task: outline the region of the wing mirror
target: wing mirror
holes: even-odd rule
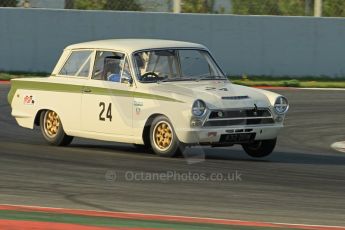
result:
[[[131,76],[122,76],[121,81],[121,83],[128,84],[130,87],[133,83],[133,80]]]

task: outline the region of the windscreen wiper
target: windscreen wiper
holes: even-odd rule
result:
[[[183,81],[190,81],[195,79],[193,78],[166,78],[168,79],[164,79],[156,81],[156,83],[167,82]]]
[[[208,76],[204,76],[195,78],[195,81],[210,80],[226,80],[227,78],[223,76],[217,75],[210,75]]]

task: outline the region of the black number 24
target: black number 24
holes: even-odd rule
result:
[[[105,121],[106,118],[108,118],[111,122],[112,120],[112,113],[111,111],[112,105],[113,104],[109,103],[106,114],[106,117],[104,117],[104,115],[103,115],[105,111],[106,107],[106,104],[104,102],[100,102],[99,104],[99,108],[100,107],[102,108],[100,113],[99,116],[99,120],[104,121]]]

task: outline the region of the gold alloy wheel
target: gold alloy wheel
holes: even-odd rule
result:
[[[46,134],[50,137],[55,137],[57,134],[60,127],[60,121],[59,117],[56,112],[52,111],[47,111],[44,117],[44,130]]]
[[[157,123],[153,131],[154,138],[154,143],[157,148],[162,151],[164,151],[168,149],[171,145],[173,140],[173,136],[172,129],[169,123],[168,123],[164,121],[161,121]]]

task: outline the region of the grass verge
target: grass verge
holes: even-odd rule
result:
[[[273,227],[247,226],[228,225],[197,223],[189,223],[169,221],[147,220],[114,218],[108,217],[103,217],[68,214],[61,214],[45,212],[30,212],[14,211],[0,210],[0,225],[2,220],[32,221],[45,223],[46,222],[50,222],[53,227],[53,223],[63,223],[76,224],[84,226],[93,226],[114,227],[114,229],[163,229],[186,230],[259,230],[270,230],[277,229]],[[278,230],[287,230],[300,229],[298,228],[285,228],[283,227]],[[30,229],[30,226],[26,226]]]
[[[345,88],[345,78],[340,78],[318,77],[319,78],[313,77],[304,77],[296,79],[291,78],[287,77],[253,77],[244,76],[240,77],[230,77],[231,82],[241,85],[250,86],[262,86],[285,87],[289,87],[312,88]]]
[[[49,73],[37,72],[33,73],[21,72],[0,72],[0,80],[6,81],[9,80],[16,78],[34,77],[46,77],[50,74]]]

